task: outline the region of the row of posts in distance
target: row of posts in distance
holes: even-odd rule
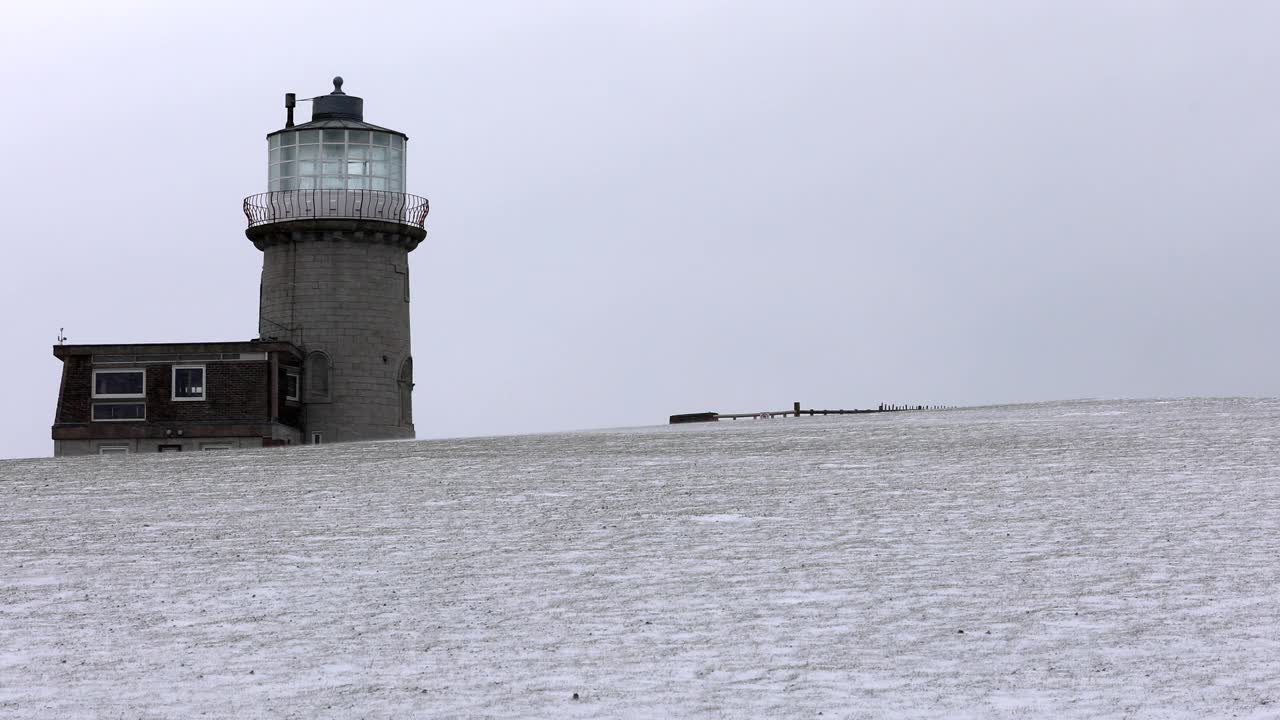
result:
[[[878,408],[880,412],[915,410],[936,410],[955,409],[955,406],[933,405],[897,405],[881,403]]]

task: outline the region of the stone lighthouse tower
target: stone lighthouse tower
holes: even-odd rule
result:
[[[247,197],[243,205],[250,224],[245,234],[263,254],[258,335],[264,340],[288,341],[299,348],[304,359],[300,379],[287,379],[289,391],[303,406],[304,443],[413,438],[412,401],[413,375],[410,335],[409,253],[424,239],[428,200],[406,193],[406,134],[363,121],[363,99],[345,94],[339,76],[332,93],[314,98],[311,121],[293,124],[294,95],[286,95],[286,127],[268,134],[269,160],[268,192]]]

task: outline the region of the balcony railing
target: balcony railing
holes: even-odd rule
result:
[[[367,219],[406,224],[425,229],[425,221],[429,211],[429,203],[426,198],[404,193],[367,190],[289,190],[255,194],[244,199],[243,208],[250,228],[272,223],[309,219]]]

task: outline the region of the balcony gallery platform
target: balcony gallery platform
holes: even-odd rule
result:
[[[359,240],[388,242],[414,249],[426,236],[425,223],[430,204],[426,198],[405,193],[363,190],[290,190],[261,193],[245,198],[243,207],[248,223],[246,234],[260,249],[280,241],[319,239],[324,235],[340,234]]]

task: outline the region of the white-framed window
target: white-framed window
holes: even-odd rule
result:
[[[206,443],[201,445],[201,451],[226,450],[232,450],[232,445],[228,443]]]
[[[206,399],[206,389],[205,384],[206,370],[204,365],[174,365],[172,369],[172,394],[171,399],[175,401],[200,401]]]
[[[300,401],[300,373],[291,370],[285,372],[285,398],[289,401]]]
[[[99,447],[99,455],[123,455],[128,454],[130,450],[127,445],[103,445]]]
[[[311,444],[316,445],[322,444],[323,440],[323,434],[320,432],[311,432]]]
[[[98,399],[145,398],[145,369],[130,369],[93,370],[93,379],[92,398]]]
[[[91,418],[94,421],[146,421],[145,402],[117,402],[115,403],[93,403]]]

